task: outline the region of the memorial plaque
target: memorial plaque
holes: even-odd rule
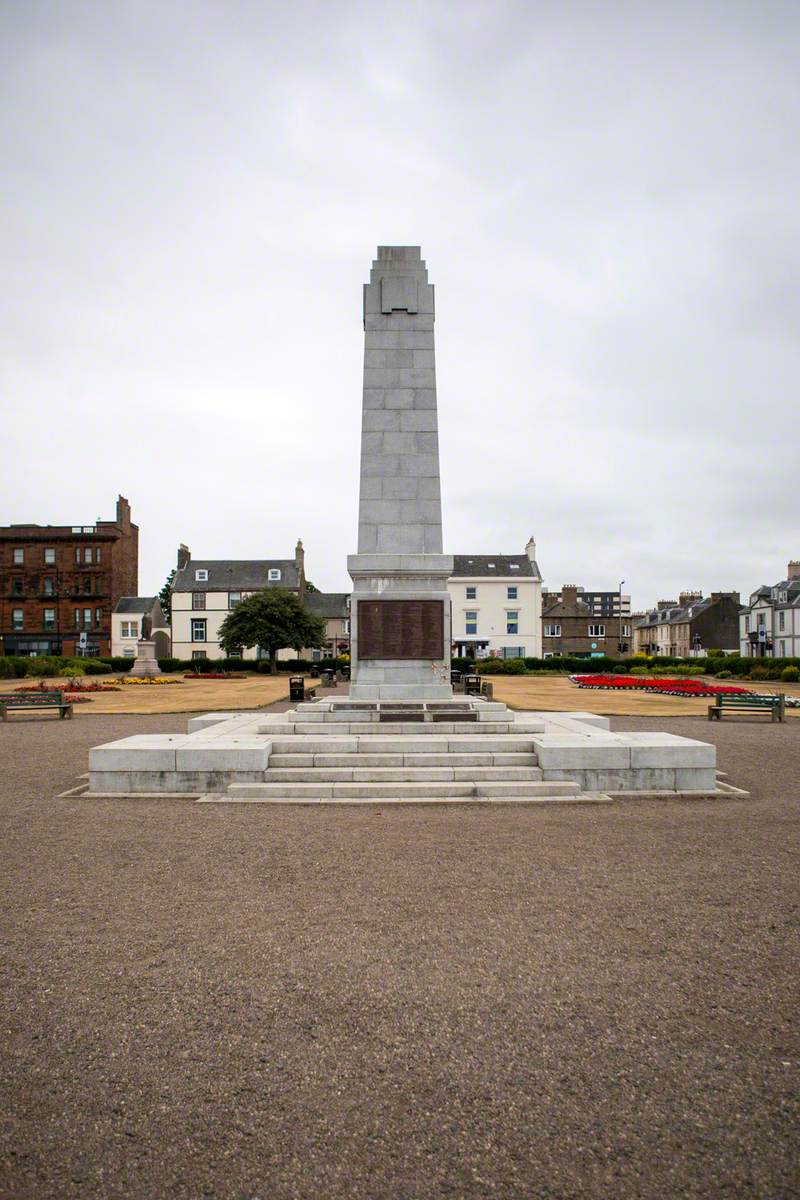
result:
[[[442,600],[413,599],[399,600],[358,600],[357,603],[358,660],[379,659],[397,660],[406,659],[440,660],[444,658],[444,606]]]

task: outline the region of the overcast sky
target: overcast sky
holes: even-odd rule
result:
[[[3,476],[1,522],[82,523],[112,516],[118,491],[129,497],[140,531],[140,593],[159,589],[183,540],[196,558],[290,557],[301,535],[309,577],[324,590],[348,590],[345,557],[356,550],[362,352],[361,293],[377,244],[421,244],[436,293],[436,335],[445,550],[457,553],[516,553],[534,533],[545,584],[615,588],[623,578],[637,608],[689,588],[743,591],[784,576],[787,559],[800,557],[798,449],[800,178],[800,6],[795,2],[658,2],[270,3],[266,0],[0,0],[0,147],[3,286],[0,298]]]

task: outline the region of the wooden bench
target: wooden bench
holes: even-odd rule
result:
[[[737,694],[718,694],[715,703],[708,708],[708,720],[720,720],[724,711],[738,712],[769,713],[772,721],[785,721],[785,695],[781,693],[776,695],[762,695],[751,693],[747,695]]]
[[[3,721],[7,721],[9,712],[16,710],[38,710],[57,709],[61,718],[72,718],[73,705],[65,700],[63,692],[42,690],[35,692],[20,692],[0,693],[0,716]]]

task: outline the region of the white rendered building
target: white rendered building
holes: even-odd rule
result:
[[[258,560],[192,560],[187,548],[183,546],[179,549],[178,569],[171,586],[172,655],[179,659],[222,659],[227,656],[219,644],[219,630],[228,613],[242,600],[256,592],[271,587],[280,587],[294,592],[302,597],[305,591],[304,558],[302,542],[298,542],[294,559]],[[252,660],[259,657],[257,648],[244,649],[243,658]],[[279,658],[294,658],[294,651],[279,651]]]
[[[448,584],[452,605],[452,643],[454,656],[499,657],[542,657],[542,579],[535,559],[536,545],[531,537],[523,555],[454,555],[454,568]]]
[[[788,564],[787,578],[774,585],[760,587],[749,597],[749,606],[740,614],[740,652],[742,656],[779,658],[790,657],[800,657],[800,561],[793,561]]]
[[[151,632],[156,644],[158,657],[165,657],[169,655],[169,630],[165,622],[158,597],[135,597],[128,596],[120,598],[111,617],[111,656],[136,659],[138,639],[141,635],[141,623],[146,614],[151,617]]]

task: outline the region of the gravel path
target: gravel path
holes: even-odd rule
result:
[[[750,801],[631,803],[599,808],[340,809],[194,806],[191,802],[53,799],[85,770],[89,746],[129,733],[185,730],[185,718],[81,715],[70,723],[23,717],[0,727],[4,1050],[0,1063],[0,1195],[19,1197],[222,1197],[236,1200],[470,1198],[786,1197],[800,1195],[796,1152],[800,1047],[797,1026],[800,722],[617,719],[618,728],[663,728],[715,741],[732,782],[752,790]]]

